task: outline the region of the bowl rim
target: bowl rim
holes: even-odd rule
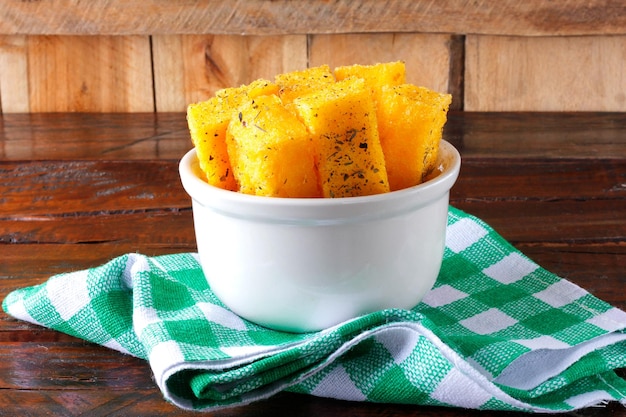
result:
[[[276,197],[251,195],[223,189],[215,186],[198,177],[199,168],[196,150],[195,147],[186,152],[179,162],[179,172],[184,188],[193,199],[204,201],[213,196],[237,203],[261,204],[271,206],[276,205],[297,207],[301,206],[310,207],[322,207],[366,204],[381,201],[387,201],[397,198],[403,198],[410,194],[420,193],[432,188],[443,188],[449,190],[455,182],[460,172],[461,157],[457,149],[449,142],[441,139],[439,155],[449,154],[452,163],[446,165],[439,175],[417,185],[398,190],[372,195],[334,198],[308,197]]]

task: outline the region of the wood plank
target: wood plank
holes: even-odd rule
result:
[[[444,137],[460,150],[464,158],[543,158],[554,159],[569,158],[592,159],[623,159],[626,154],[626,143],[623,132],[626,128],[626,113],[591,113],[533,112],[529,113],[511,112],[482,113],[464,112],[450,112],[448,116],[448,121],[444,129]]]
[[[178,161],[75,161],[77,162],[2,163],[2,173],[5,180],[0,187],[2,198],[0,216],[7,224],[2,240],[22,242],[37,241],[50,242],[56,234],[53,223],[62,222],[61,234],[74,227],[90,237],[86,241],[106,240],[106,234],[113,233],[111,240],[122,239],[127,234],[110,230],[107,224],[125,220],[111,220],[118,216],[132,222],[128,216],[138,213],[158,225],[160,216],[180,217],[178,225],[187,224],[190,199],[183,189],[178,176]],[[515,207],[523,204],[525,218],[540,217],[553,211],[556,218],[560,212],[566,221],[573,222],[569,229],[582,236],[602,236],[609,240],[614,236],[626,235],[626,225],[623,221],[626,210],[626,187],[623,179],[615,172],[626,172],[626,162],[622,160],[572,160],[562,159],[557,161],[506,159],[478,159],[464,158],[461,177],[453,189],[453,198],[468,204],[487,202],[503,202]],[[577,220],[577,206],[570,201],[581,201],[588,212]],[[26,222],[35,225],[18,235],[15,227]],[[103,223],[94,227],[87,227],[90,216]],[[131,235],[138,239],[145,234],[132,231]],[[77,242],[85,241],[86,237],[76,237]],[[506,207],[497,207],[502,213],[506,213]],[[525,178],[522,184],[518,177]],[[569,210],[560,206],[569,205]],[[542,231],[532,232],[541,235]]]
[[[23,388],[26,379],[30,389],[43,388],[52,388],[50,381],[55,380],[64,380],[64,387],[90,389],[114,389],[126,386],[126,380],[143,381],[135,387],[140,390],[151,389],[154,385],[150,378],[150,369],[146,362],[134,357],[120,354],[107,348],[92,345],[78,339],[74,339],[70,342],[61,342],[49,343],[45,346],[31,342],[5,342],[0,344],[0,389],[15,389]],[[80,361],[70,359],[82,356]],[[45,355],[41,355],[38,351],[44,351]],[[45,357],[47,364],[42,363]]]
[[[452,101],[450,105],[449,112],[460,111],[464,111],[464,82],[465,60],[465,35],[451,35],[449,45],[449,66],[448,85],[447,92],[452,95]]]
[[[626,111],[626,74],[623,69],[623,63],[626,59],[626,36],[582,37],[549,37],[533,38],[511,37],[468,36],[466,42],[466,62],[464,110],[472,111]]]
[[[118,390],[104,389],[96,390],[74,389],[61,389],[57,387],[45,390],[16,389],[12,390],[0,390],[0,406],[4,415],[11,416],[34,417],[40,415],[65,416],[88,416],[93,417],[128,416],[141,417],[145,416],[156,417],[178,416],[182,417],[193,416],[198,416],[198,412],[186,412],[179,409],[164,400],[162,395],[156,386],[150,389],[136,389]]]
[[[276,74],[293,70],[307,68],[307,39],[305,35],[267,36],[250,36],[164,35],[152,37],[154,64],[156,107],[157,112],[185,111],[188,104],[204,100],[210,97],[219,89],[246,84],[258,78],[273,80]]]
[[[508,240],[514,244],[556,244],[577,243],[622,245],[626,237],[626,223],[623,218],[626,211],[626,164],[623,159],[616,161],[559,160],[543,161],[504,159],[483,160],[469,158],[462,162],[461,174],[451,193],[451,204],[457,207],[486,220]]]
[[[177,160],[192,147],[184,112],[169,113],[103,113],[5,114],[0,120],[0,159],[7,161],[46,160],[129,160],[168,159]],[[556,158],[605,159],[622,158],[626,153],[626,143],[623,132],[626,128],[626,113],[605,113],[502,112],[490,113],[460,112],[451,111],[448,115],[448,121],[444,130],[444,137],[458,148],[465,158],[479,157],[534,158]]]
[[[164,36],[154,35],[151,39],[155,101],[155,108],[157,112],[172,111],[185,111],[188,104],[194,102],[202,100],[209,93],[200,91],[200,97],[189,97],[186,91],[185,84],[194,84],[194,74],[199,73],[204,76],[205,68],[201,66],[195,71],[187,65],[193,50],[183,50],[183,40],[181,36]],[[192,89],[192,96],[196,95],[201,86]]]
[[[476,201],[451,198],[451,204],[456,207],[483,219],[489,219],[490,225],[508,241],[514,245],[543,243],[552,245],[557,244],[575,244],[579,243],[602,244],[613,246],[623,245],[626,237],[626,226],[624,220],[624,213],[626,213],[626,204],[621,200],[593,202],[583,201],[575,205],[570,202],[523,201],[503,203],[487,204]]]
[[[0,53],[10,55],[2,59],[6,61],[21,63],[20,72],[23,68],[26,61],[26,71],[18,73],[14,70],[5,75],[16,75],[15,80],[4,81],[17,83],[20,94],[14,98],[4,95],[11,93],[11,88],[1,91],[4,113],[21,112],[27,108],[29,112],[129,112],[154,111],[150,44],[148,36],[127,36],[123,37],[103,36],[28,36],[22,46],[22,39],[9,36],[2,41],[4,45],[18,44],[13,48],[3,48]],[[27,85],[28,95],[26,102],[23,92],[23,85]]]
[[[0,36],[0,103],[3,112],[11,111],[16,112],[29,112],[29,94],[27,74],[28,72],[28,63],[26,50],[27,46],[27,36]]]
[[[184,113],[152,113],[55,113],[4,114],[0,120],[0,159],[7,161],[62,160],[120,160],[179,159],[193,146],[190,137]]]
[[[309,66],[315,66],[327,64],[332,68],[343,65],[361,64],[365,65],[400,60],[405,61],[407,70],[407,82],[424,86],[442,92],[447,92],[449,88],[450,52],[451,36],[447,35],[413,34],[389,33],[391,34],[350,34],[328,35],[312,35],[309,47]]]
[[[190,199],[182,187],[178,172],[178,161],[98,161],[10,163],[0,164],[3,181],[0,185],[1,196],[0,217],[5,218],[42,220],[70,216],[126,213],[130,210],[140,210],[148,214],[157,210],[174,211],[190,207]]]
[[[531,203],[536,202],[556,203],[560,201],[577,200],[586,201],[590,204],[596,201],[606,201],[626,205],[626,162],[624,158],[612,160],[567,159],[563,158],[551,160],[526,158],[523,160],[515,158],[481,158],[471,157],[463,160],[459,182],[454,187],[460,197],[470,202],[483,201],[502,201]],[[523,178],[523,182],[518,182],[518,178]],[[516,190],[510,189],[514,183]]]
[[[0,3],[0,34],[74,35],[79,34],[141,35],[162,34],[236,34],[268,35],[287,34],[393,32],[452,33],[536,36],[541,35],[577,35],[626,34],[626,6],[620,0],[574,0],[566,2],[535,0],[520,2],[516,0],[459,2],[387,0],[332,0],[297,1],[281,0],[258,0],[236,1],[211,0],[202,2],[163,1],[157,0],[140,1],[110,0],[94,2],[82,2],[78,0],[50,0],[28,1],[11,0]]]
[[[51,243],[65,243],[69,244],[84,243],[111,243],[115,244],[132,243],[138,246],[145,244],[154,245],[159,244],[171,247],[195,247],[195,240],[192,215],[190,209],[182,210],[162,210],[147,214],[139,210],[129,213],[119,213],[79,214],[63,216],[28,216],[17,218],[0,218],[0,243],[4,244]]]

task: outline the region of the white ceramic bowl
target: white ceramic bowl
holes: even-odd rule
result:
[[[194,223],[200,262],[209,284],[221,301],[235,313],[251,321],[275,329],[299,332],[319,330],[367,313],[386,308],[413,308],[433,286],[440,269],[443,255],[450,189],[457,179],[460,167],[460,155],[452,145],[442,140],[439,161],[442,171],[438,176],[424,183],[407,189],[371,196],[328,199],[279,198],[252,196],[213,187],[201,179],[196,153],[192,148],[182,159],[179,167],[182,184],[192,199]]]

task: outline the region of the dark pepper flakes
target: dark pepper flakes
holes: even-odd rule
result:
[[[222,182],[226,181],[229,176],[229,170],[227,167],[225,174],[218,179]]]

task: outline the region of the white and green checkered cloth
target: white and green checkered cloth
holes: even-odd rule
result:
[[[12,291],[3,302],[3,309],[14,317],[64,332],[147,360],[166,399],[183,408],[210,410],[249,403],[285,390],[347,400],[538,412],[563,412],[617,400],[626,405],[626,383],[614,370],[626,367],[626,313],[603,302],[577,286],[541,268],[517,251],[483,221],[450,207],[444,263],[435,287],[414,310],[387,310],[373,313],[317,333],[293,334],[266,329],[238,317],[223,306],[207,285],[195,254],[179,254],[156,257],[128,254],[91,269],[54,276],[41,285]]]

